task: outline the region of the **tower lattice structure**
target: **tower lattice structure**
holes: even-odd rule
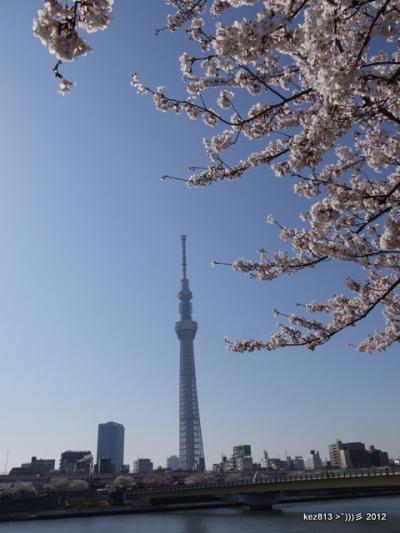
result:
[[[180,343],[180,378],[179,401],[179,465],[182,470],[188,471],[205,469],[204,454],[198,401],[193,341],[197,331],[197,322],[192,319],[192,294],[189,288],[189,282],[187,278],[186,247],[186,235],[181,235],[182,247],[182,265],[183,277],[181,281],[181,289],[178,295],[180,302],[179,307],[180,319],[174,327]]]

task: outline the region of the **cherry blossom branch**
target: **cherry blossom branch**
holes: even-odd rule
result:
[[[91,48],[88,44],[78,33],[78,28],[88,32],[93,32],[105,29],[110,21],[113,0],[76,0],[72,7],[64,6],[57,0],[43,0],[43,5],[33,22],[33,33],[48,49],[50,53],[55,55],[58,61],[52,70],[56,78],[60,80],[58,93],[64,95],[72,89],[74,83],[68,80],[60,73],[59,68],[63,62],[70,62],[90,52]]]
[[[346,321],[337,327],[332,327],[335,322],[332,323],[330,332],[320,321],[311,321],[305,318],[292,315],[288,315],[275,310],[276,314],[285,317],[291,321],[311,330],[317,330],[319,335],[303,335],[300,330],[281,325],[281,330],[283,334],[273,334],[268,342],[256,341],[252,340],[244,341],[238,340],[233,342],[225,338],[225,340],[230,351],[241,352],[265,349],[270,350],[280,347],[285,347],[304,346],[312,350],[319,346],[328,342],[333,336],[347,328],[355,325],[367,316],[400,285],[400,278],[394,282],[374,301],[362,312],[356,316]],[[287,341],[287,336],[292,337],[292,342]],[[399,340],[397,334],[395,340]]]
[[[311,2],[307,0],[264,0],[262,11],[255,0],[210,0],[210,18],[205,15],[208,0],[167,0],[177,11],[168,17],[166,29],[176,31],[186,25],[186,36],[200,47],[201,55],[182,54],[179,62],[188,97],[179,99],[166,96],[162,85],[154,90],[143,85],[135,73],[131,83],[140,93],[153,95],[155,105],[161,111],[185,112],[190,119],[200,120],[218,130],[212,137],[203,141],[210,162],[208,166],[189,168],[193,174],[186,179],[165,174],[162,178],[183,181],[189,186],[204,186],[220,180],[238,179],[252,168],[268,165],[276,176],[295,178],[293,192],[309,200],[308,212],[299,214],[302,222],[299,228],[289,228],[267,217],[280,228],[280,237],[291,246],[293,253],[278,251],[269,259],[265,249],[259,262],[236,260],[230,266],[260,279],[272,280],[286,273],[292,274],[328,260],[352,262],[360,268],[365,278],[363,283],[347,278],[345,284],[358,295],[353,299],[335,295],[324,304],[312,302],[305,307],[311,312],[328,312],[333,319],[328,325],[294,314],[287,317],[290,324],[273,333],[267,343],[256,341],[237,341],[233,346],[240,351],[302,344],[312,349],[328,341],[334,334],[366,317],[378,303],[382,304],[385,329],[368,336],[358,347],[362,351],[383,350],[400,339],[400,300],[397,281],[400,268],[400,101],[398,95],[400,54],[392,44],[377,53],[383,40],[392,43],[400,40],[400,10],[393,0],[368,0]],[[59,81],[59,93],[64,94],[74,86],[60,72],[60,66],[92,50],[78,32],[91,32],[108,28],[113,0],[76,0],[72,7],[64,6],[57,0],[45,0],[33,24],[34,34],[58,60],[52,72]],[[227,163],[221,152],[235,149],[244,139],[257,142],[257,149],[235,163]],[[254,7],[254,17],[227,17],[232,23],[219,19],[223,13],[243,6]],[[209,103],[218,89],[216,104],[222,111],[216,111]],[[214,33],[205,29],[212,20],[216,22]],[[239,91],[245,95],[236,106],[234,99]],[[268,103],[270,93],[280,101]]]
[[[285,316],[290,324],[281,326],[267,341],[243,340],[230,344],[232,350],[245,351],[303,345],[311,349],[327,342],[335,334],[365,318],[380,303],[386,328],[369,335],[357,348],[362,351],[382,351],[400,339],[400,300],[397,282],[400,270],[400,168],[400,104],[398,89],[400,57],[395,46],[390,45],[379,52],[382,40],[391,43],[400,39],[400,12],[391,0],[342,2],[331,0],[324,2],[264,0],[264,10],[254,9],[254,17],[248,16],[253,0],[211,0],[210,13],[216,22],[215,31],[204,30],[211,20],[197,15],[191,19],[187,34],[202,50],[201,56],[184,53],[179,59],[188,97],[180,99],[166,97],[163,86],[151,91],[135,76],[132,82],[139,92],[152,94],[157,108],[162,111],[186,112],[189,118],[201,120],[219,130],[211,137],[203,141],[210,162],[208,166],[189,168],[193,173],[186,181],[188,186],[204,186],[220,180],[239,179],[250,169],[269,165],[276,176],[294,178],[294,192],[309,201],[307,212],[300,214],[301,223],[298,228],[290,228],[267,217],[280,228],[280,237],[292,248],[292,253],[280,250],[272,254],[262,249],[260,261],[238,259],[230,263],[214,261],[263,280],[271,280],[286,274],[293,274],[331,260],[350,262],[361,269],[365,281],[345,280],[345,285],[357,295],[353,299],[340,295],[333,296],[325,303],[311,302],[305,306],[309,312],[326,312],[332,317],[328,325],[296,314]],[[257,149],[235,163],[227,164],[221,154],[226,150],[233,151],[242,139],[258,142]],[[227,17],[232,23],[218,20],[222,13],[247,5],[246,18]],[[216,111],[210,104],[217,88],[220,92],[215,102],[223,111]],[[279,101],[270,104],[268,95],[274,95]],[[240,105],[235,105],[235,96],[240,92]]]
[[[369,28],[366,36],[365,37],[363,42],[356,59],[355,66],[357,66],[359,62],[360,61],[365,48],[369,42],[373,29],[379,18],[385,11],[391,0],[386,0],[385,2],[377,12]]]

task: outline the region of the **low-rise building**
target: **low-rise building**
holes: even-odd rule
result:
[[[251,445],[244,444],[242,445],[238,445],[233,447],[233,452],[232,457],[249,457],[252,455],[251,450]]]
[[[353,468],[364,468],[372,466],[385,466],[389,465],[389,460],[388,453],[377,449],[372,444],[367,451],[364,442],[353,442],[343,443],[340,439],[329,445],[329,454],[332,467],[339,468],[344,468],[348,469]]]
[[[101,474],[111,474],[115,473],[115,466],[113,463],[111,458],[107,458],[104,457],[100,458],[97,464],[95,469],[96,473]]]
[[[370,445],[368,451],[368,452],[370,459],[370,465],[380,467],[389,466],[390,463],[388,453],[384,451],[377,449],[372,445]]]
[[[223,470],[226,472],[241,472],[251,474],[254,469],[253,464],[253,460],[251,454],[251,445],[239,445],[233,447],[233,452],[231,458],[226,460],[223,463]]]
[[[93,466],[93,457],[90,451],[72,451],[68,450],[61,454],[60,465],[60,472],[64,474],[72,475],[77,474],[88,474],[92,472]]]
[[[229,459],[225,456],[223,456],[220,464],[214,464],[212,468],[214,472],[242,472],[246,474],[252,474],[254,470],[254,466],[253,461],[251,454],[251,445],[240,445],[234,447],[232,455]]]
[[[138,474],[147,474],[152,472],[153,470],[153,464],[151,460],[147,458],[139,458],[133,462],[133,473]]]
[[[288,468],[287,461],[280,459],[279,457],[275,458],[269,457],[269,455],[266,450],[264,450],[263,465],[267,472],[274,472],[278,471],[283,472],[287,471]]]
[[[249,474],[253,472],[253,461],[252,457],[238,457],[232,456],[229,460],[228,458],[224,464],[223,462],[223,472],[240,472],[249,473]]]
[[[348,450],[352,467],[357,469],[358,468],[369,467],[371,463],[370,464],[370,459],[364,443],[360,442],[351,442],[346,444],[346,449]]]
[[[303,471],[304,469],[304,461],[302,456],[296,456],[293,458],[287,455],[286,460],[287,466],[287,470],[296,471]]]
[[[30,463],[24,463],[19,467],[12,468],[9,473],[10,476],[25,476],[45,474],[49,473],[54,472],[55,468],[55,459],[37,459],[37,457],[33,456]]]
[[[314,450],[310,450],[310,456],[304,460],[304,466],[305,470],[320,470],[322,467],[322,462],[320,458],[319,452]]]
[[[349,469],[353,468],[353,466],[349,450],[347,448],[343,448],[339,450],[340,466],[338,467],[345,469]]]
[[[169,469],[173,471],[175,471],[179,470],[179,458],[175,455],[173,455],[167,458],[167,469]]]

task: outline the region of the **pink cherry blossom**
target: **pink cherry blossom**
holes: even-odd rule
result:
[[[240,179],[251,167],[270,166],[274,175],[292,180],[294,193],[309,199],[309,211],[299,214],[299,227],[288,228],[271,213],[266,222],[278,226],[281,239],[291,246],[292,252],[260,250],[260,259],[236,259],[231,265],[233,269],[262,280],[271,280],[309,268],[317,268],[320,263],[339,261],[359,266],[359,279],[349,277],[343,281],[343,294],[334,294],[326,301],[299,305],[305,312],[288,314],[278,311],[277,331],[265,340],[227,340],[229,349],[240,352],[291,346],[304,346],[313,350],[347,327],[352,326],[378,310],[382,312],[384,326],[359,342],[358,349],[367,352],[381,351],[400,341],[400,51],[400,1],[323,0],[319,2],[294,0],[168,0],[168,4],[177,10],[167,18],[170,31],[184,27],[190,39],[199,44],[199,54],[182,53],[180,63],[188,98],[174,99],[165,88],[151,89],[136,77],[131,83],[142,93],[151,92],[158,110],[183,111],[193,120],[200,120],[218,130],[203,143],[210,160],[209,166],[200,168],[186,179],[189,187],[203,187],[221,180]],[[236,162],[225,163],[221,153],[227,151],[233,156],[242,138],[257,141],[257,148]],[[208,106],[214,97],[219,110]],[[247,11],[245,17],[240,10],[244,5]]]
[[[309,200],[309,210],[300,214],[298,227],[288,227],[271,213],[266,221],[278,227],[280,237],[292,251],[260,251],[259,260],[237,259],[231,263],[232,268],[260,280],[273,280],[286,274],[292,275],[325,262],[343,262],[359,268],[359,278],[344,278],[342,293],[332,295],[327,301],[298,304],[305,312],[288,314],[278,311],[277,330],[264,340],[227,341],[229,349],[240,352],[291,346],[304,346],[312,350],[330,340],[333,336],[379,310],[383,316],[382,327],[359,341],[358,349],[367,352],[382,351],[400,341],[400,51],[400,0],[378,0],[166,0],[174,10],[167,18],[167,28],[173,32],[183,29],[190,40],[198,44],[199,54],[183,52],[180,57],[181,72],[187,95],[178,99],[171,96],[166,86],[148,87],[135,72],[130,82],[139,94],[151,94],[157,110],[184,113],[192,120],[200,120],[213,129],[213,134],[202,142],[210,161],[206,168],[194,166],[186,181],[189,187],[203,187],[219,181],[240,179],[251,168],[271,166],[271,175],[292,180],[294,193]],[[43,5],[33,23],[34,34],[58,60],[53,72],[60,81],[59,92],[64,95],[74,85],[58,71],[63,61],[72,61],[92,50],[79,31],[93,32],[106,29],[111,19],[113,0],[78,0],[69,8],[57,0],[43,0]],[[232,160],[242,140],[241,159]],[[225,162],[222,153],[231,155],[229,164]],[[248,141],[256,141],[253,149],[248,149]]]

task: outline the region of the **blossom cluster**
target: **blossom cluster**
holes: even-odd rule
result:
[[[166,4],[173,6],[178,10],[172,15],[168,15],[167,19],[168,29],[171,31],[176,31],[180,28],[187,22],[192,20],[203,13],[206,6],[207,0],[166,0]]]
[[[111,19],[113,0],[77,0],[70,7],[57,0],[43,0],[43,7],[38,10],[37,17],[33,19],[33,33],[48,49],[50,53],[55,55],[58,61],[53,70],[55,75],[59,80],[59,93],[63,95],[73,87],[73,82],[66,80],[59,70],[61,63],[67,61],[73,61],[80,56],[84,56],[92,50],[84,38],[78,33],[79,28],[89,33],[106,29]]]
[[[299,0],[168,0],[176,10],[167,21],[172,32],[185,25],[188,37],[199,44],[199,54],[184,52],[179,59],[187,96],[178,100],[168,95],[165,86],[154,90],[145,86],[136,75],[131,81],[140,93],[151,93],[157,108],[163,111],[181,112],[218,130],[204,145],[211,162],[186,178],[189,186],[206,186],[221,180],[239,179],[252,167],[270,166],[274,175],[292,180],[294,193],[310,200],[308,212],[299,214],[298,228],[285,227],[271,215],[266,220],[277,227],[288,251],[262,252],[259,260],[238,259],[231,264],[233,268],[262,280],[271,280],[331,261],[351,263],[359,267],[360,279],[344,279],[342,294],[334,294],[325,302],[311,302],[303,307],[305,313],[279,314],[278,329],[266,341],[248,340],[228,341],[230,349],[242,352],[296,345],[314,349],[347,327],[353,326],[378,309],[382,311],[382,327],[359,342],[358,350],[370,352],[383,350],[400,340],[400,75],[400,0],[323,0],[319,2]],[[229,157],[242,139],[257,141],[257,149],[238,161],[225,162],[222,156]],[[215,109],[208,104],[215,98]]]

